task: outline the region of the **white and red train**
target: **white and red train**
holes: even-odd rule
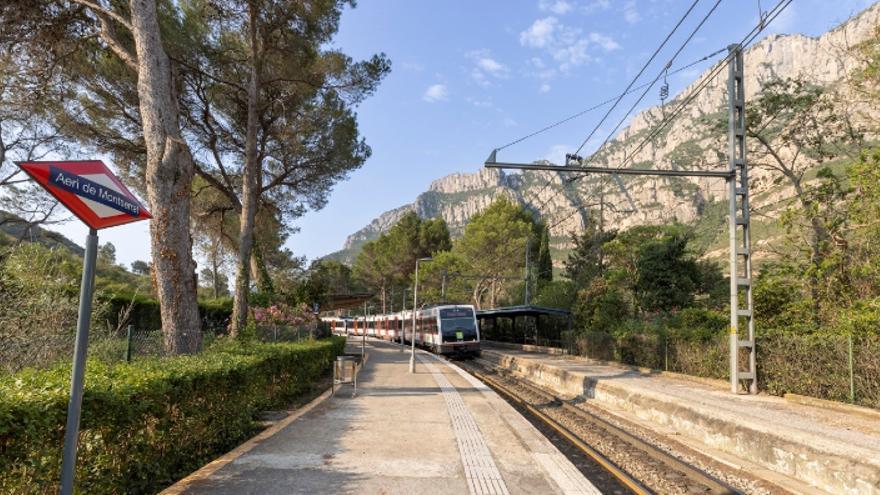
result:
[[[325,317],[321,319],[329,323],[334,334],[343,335],[369,336],[390,341],[400,341],[402,335],[406,343],[410,343],[414,333],[416,345],[443,355],[480,355],[480,335],[474,307],[470,305],[438,305],[419,310],[416,315],[416,327],[413,333],[413,312],[409,310],[397,313],[374,315],[365,317]]]

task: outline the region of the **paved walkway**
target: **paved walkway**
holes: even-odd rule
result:
[[[369,360],[359,377],[358,394],[353,399],[349,386],[214,472],[191,481],[182,494],[225,494],[360,493],[367,494],[584,494],[599,493],[563,455],[505,401],[461,369],[426,353],[420,353],[416,374],[408,374],[409,352],[401,352],[399,346],[377,341],[367,341]]]

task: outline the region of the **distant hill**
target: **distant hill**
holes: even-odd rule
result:
[[[28,242],[37,242],[48,247],[62,247],[77,255],[82,256],[84,253],[84,249],[69,239],[59,233],[47,230],[39,226],[29,226],[25,220],[13,214],[4,211],[0,211],[0,232],[8,236],[7,242],[21,239]]]
[[[723,181],[709,179],[630,177],[614,181],[610,176],[586,178],[573,183],[567,182],[567,175],[554,172],[531,172],[512,174],[497,170],[484,169],[474,173],[457,173],[436,180],[411,203],[383,213],[367,225],[348,237],[342,249],[327,256],[350,263],[365,242],[386,231],[407,211],[415,211],[423,218],[442,217],[448,224],[453,235],[459,235],[470,218],[488,206],[497,197],[505,195],[538,213],[552,228],[551,246],[555,263],[559,265],[570,247],[570,233],[581,233],[589,220],[586,211],[604,195],[606,225],[621,229],[641,224],[654,224],[678,221],[697,225],[698,243],[716,255],[722,254],[725,243],[726,187]],[[748,49],[745,54],[746,98],[751,98],[761,88],[761,82],[778,77],[802,77],[818,85],[831,86],[841,84],[857,63],[844,47],[854,45],[870,36],[880,23],[880,5],[876,4],[820,37],[809,37],[797,34],[768,36]],[[637,154],[629,156],[633,168],[684,168],[717,169],[726,167],[726,137],[712,134],[707,123],[725,117],[727,72],[723,70],[684,112]],[[598,166],[615,166],[624,160],[663,117],[663,109],[654,106],[634,116],[629,126],[621,131],[590,164]],[[765,170],[755,169],[750,173],[754,207],[774,203],[793,194],[787,186],[776,184]],[[766,239],[778,233],[772,210],[767,210],[769,217],[752,221],[769,223],[752,230]],[[686,95],[709,74],[709,68],[678,96]],[[676,99],[666,104],[667,108],[678,103]]]

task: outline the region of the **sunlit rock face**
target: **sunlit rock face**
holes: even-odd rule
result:
[[[482,169],[474,173],[456,173],[437,179],[414,202],[386,212],[347,238],[343,250],[330,256],[351,261],[362,243],[386,231],[407,211],[415,211],[423,218],[442,217],[448,224],[453,235],[459,235],[470,218],[503,194],[539,213],[551,227],[552,246],[564,251],[569,246],[571,233],[581,233],[587,221],[598,221],[600,209],[606,227],[622,229],[641,224],[654,224],[675,221],[690,223],[702,218],[709,209],[728,198],[724,180],[704,178],[668,178],[595,176],[570,182],[571,174],[548,172],[507,173],[496,169]],[[724,129],[720,131],[712,124],[726,121],[727,95],[727,71],[724,67],[708,82],[707,86],[680,116],[652,139],[646,141],[644,137],[679,103],[679,99],[668,101],[664,108],[652,107],[636,115],[591,161],[591,165],[617,167],[623,163],[636,168],[726,169],[727,139]],[[797,35],[770,35],[749,48],[744,54],[746,101],[760,90],[761,82],[775,78],[798,77],[848,93],[847,79],[859,63],[851,49],[869,37],[880,24],[880,7],[879,3],[818,38]],[[774,204],[792,194],[784,184],[775,184],[769,171],[754,166],[751,170],[752,207],[761,207],[761,201]],[[693,83],[680,93],[678,99],[687,95],[713,73],[714,66],[694,78]]]

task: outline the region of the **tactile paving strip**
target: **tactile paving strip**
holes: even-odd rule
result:
[[[441,390],[445,399],[458,445],[468,484],[470,493],[474,495],[509,495],[509,492],[483,436],[472,415],[458,392],[441,371],[433,364],[420,357],[419,358],[423,365],[430,371]]]

